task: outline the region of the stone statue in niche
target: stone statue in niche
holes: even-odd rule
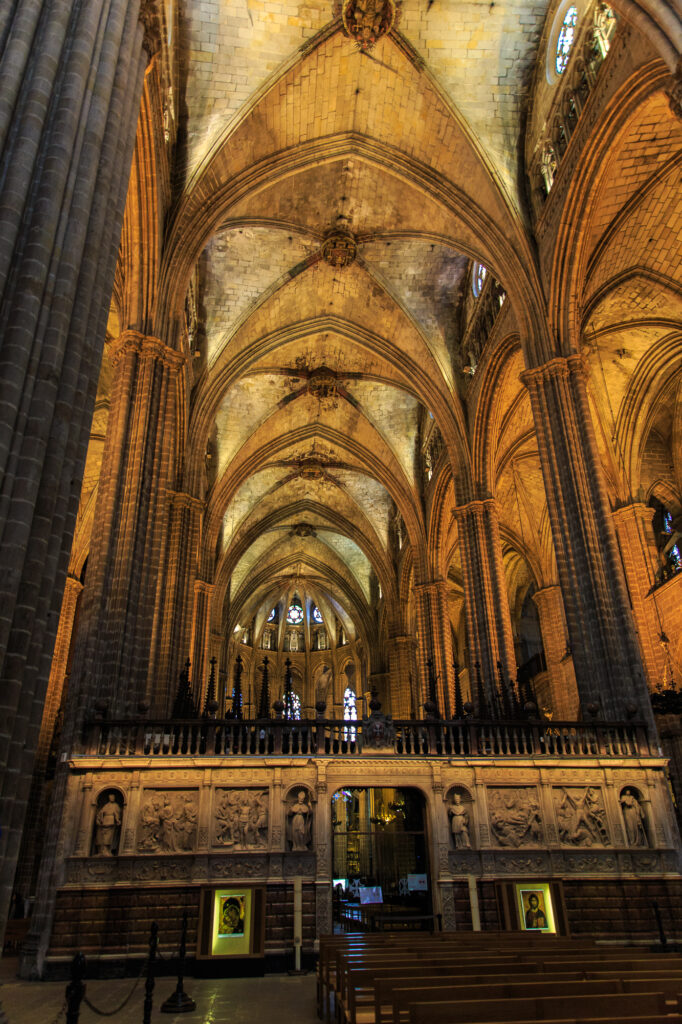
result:
[[[97,856],[108,857],[116,855],[119,847],[122,819],[122,806],[119,802],[120,793],[111,790],[103,793],[98,802],[99,806],[95,816],[94,848]]]
[[[287,811],[288,837],[289,846],[292,851],[306,851],[311,848],[312,834],[312,810],[309,800],[309,795],[306,790],[301,789],[289,798]]]
[[[610,838],[606,824],[606,815],[601,790],[596,787],[565,787],[554,790],[554,799],[560,842],[567,845],[580,846],[610,846]]]
[[[628,845],[638,847],[644,847],[648,846],[644,812],[634,789],[628,788],[622,792],[620,799]]]
[[[183,791],[167,792],[154,791],[145,794],[140,817],[140,834],[137,848],[142,852],[157,852],[164,853],[187,852],[194,848],[196,833],[198,812],[196,791]]]
[[[447,811],[450,822],[450,828],[453,844],[456,849],[471,849],[471,816],[470,807],[471,801],[466,791],[458,790],[453,790],[451,803],[447,806]]]
[[[215,844],[236,850],[263,848],[267,847],[268,825],[268,790],[224,790],[217,795],[215,818]]]
[[[536,844],[542,841],[542,820],[536,791],[534,787],[502,787],[488,789],[491,833],[499,845],[505,847],[517,847]]]

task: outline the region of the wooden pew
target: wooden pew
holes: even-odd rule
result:
[[[341,1024],[344,1020],[356,1024],[358,1009],[365,1010],[374,1003],[374,978],[384,976],[387,972],[420,977],[426,972],[445,979],[472,973],[491,976],[522,972],[535,973],[552,970],[556,973],[571,971],[588,971],[600,966],[619,972],[637,969],[651,969],[657,966],[667,969],[671,962],[668,954],[657,955],[637,952],[627,959],[623,956],[624,950],[592,951],[587,956],[583,949],[570,957],[564,950],[553,956],[540,957],[532,952],[483,956],[456,950],[445,950],[434,952],[421,950],[418,955],[401,950],[388,953],[373,951],[365,955],[340,956],[337,968],[336,995],[336,1020]]]
[[[409,1005],[410,1024],[508,1024],[520,1021],[538,1021],[544,1024],[567,1018],[579,1021],[589,1018],[601,1018],[615,1023],[639,1016],[666,1016],[668,1008],[664,993],[653,991],[645,993],[621,993],[602,995],[578,995],[562,996],[558,1002],[554,997],[520,998],[493,1000],[489,999],[422,1002],[413,1003]],[[676,1003],[671,1009],[675,1012],[678,1008]]]
[[[540,981],[535,977],[517,982],[503,982],[483,988],[473,985],[397,985],[391,982],[389,987],[380,984],[377,996],[384,1007],[390,1001],[390,1014],[383,1013],[375,1020],[399,1024],[409,1021],[410,1006],[417,1003],[452,1002],[459,1004],[463,1002],[491,1001],[499,1005],[504,1001],[524,999],[559,999],[562,1004],[565,997],[588,996],[603,996],[619,994],[638,995],[644,993],[661,992],[667,1005],[677,1008],[677,990],[679,986],[679,978],[639,979],[621,978],[601,979],[579,979]]]

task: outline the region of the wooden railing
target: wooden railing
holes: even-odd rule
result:
[[[477,721],[472,719],[453,721],[420,721],[394,720],[382,736],[372,720],[352,724],[336,720],[254,720],[244,721],[207,719],[182,721],[156,720],[101,721],[89,723],[85,729],[81,749],[73,751],[73,756],[125,756],[164,757],[199,756],[229,758],[272,756],[336,757],[383,754],[400,757],[430,757],[617,758],[647,756],[651,754],[645,726],[634,722]]]

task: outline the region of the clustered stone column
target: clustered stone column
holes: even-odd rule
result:
[[[194,585],[194,605],[191,648],[191,675],[194,695],[200,710],[208,679],[208,667],[210,656],[211,603],[214,590],[214,585],[204,580],[196,579]]]
[[[67,673],[79,598],[84,586],[76,577],[69,575],[66,580],[45,703],[34,765],[33,778],[15,883],[17,893],[27,894],[31,891],[38,853],[38,837],[42,831],[44,819],[44,805],[45,775],[58,717],[63,704],[67,682]]]
[[[419,635],[418,654],[421,684],[420,705],[429,699],[429,678],[428,659],[432,660],[432,670],[436,677],[436,689],[438,708],[440,715],[448,718],[452,716],[454,704],[453,691],[453,658],[452,641],[447,604],[447,583],[442,579],[416,583],[414,587]],[[421,709],[417,709],[418,715],[422,713]]]
[[[660,640],[662,626],[657,616],[655,602],[647,599],[655,583],[658,560],[652,525],[654,510],[641,503],[635,503],[616,510],[613,514],[613,518],[620,549],[636,627],[639,637],[640,649],[649,686],[652,690],[663,679],[665,668],[665,656]]]
[[[0,503],[0,717],[0,929],[4,924],[11,892],[77,508],[110,299],[146,58],[139,0],[56,0],[49,4],[29,0],[0,4],[0,368],[0,477],[4,483]]]
[[[584,370],[580,355],[554,359],[540,367],[525,371],[522,378],[530,394],[550,518],[578,688],[583,705],[595,704],[610,718],[623,718],[632,704],[647,721],[653,722],[641,666],[629,602],[589,408]]]
[[[417,715],[415,691],[417,678],[416,659],[416,638],[407,635],[391,636],[387,643],[390,683],[391,704],[390,709],[394,718],[411,718]]]
[[[157,634],[159,641],[152,654],[150,670],[154,672],[156,684],[153,696],[155,714],[170,714],[180,672],[190,649],[195,579],[198,561],[198,550],[204,503],[185,492],[169,492],[169,520],[167,556],[167,572],[164,590],[160,629]]]
[[[506,679],[515,678],[516,665],[511,618],[504,571],[497,505],[494,499],[472,501],[455,509],[459,534],[459,544],[463,575],[467,637],[470,665],[470,684],[473,695],[476,689],[476,662],[480,664],[482,678],[489,698],[496,689],[499,676],[498,662],[500,662]]]
[[[532,595],[537,608],[544,651],[547,665],[554,718],[558,720],[574,720],[578,717],[579,701],[565,618],[561,589],[558,585],[543,587]]]
[[[127,330],[117,341],[113,358],[115,377],[96,508],[97,531],[93,532],[71,683],[82,714],[92,711],[93,699],[108,701],[110,716],[134,713],[138,701],[146,699],[153,623],[165,587],[157,574],[165,562],[161,548],[167,544],[167,492],[172,474],[175,439],[175,378],[185,359],[156,338]],[[96,679],[96,693],[89,691]]]

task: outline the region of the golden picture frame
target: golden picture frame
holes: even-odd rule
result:
[[[263,887],[237,885],[201,889],[199,924],[197,940],[197,959],[262,957],[264,953],[265,913],[265,893]]]
[[[556,934],[557,930],[552,896],[549,882],[525,882],[515,884],[520,927],[523,931]]]

